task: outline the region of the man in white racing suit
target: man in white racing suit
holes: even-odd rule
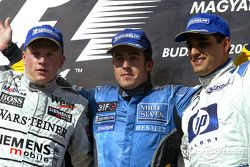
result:
[[[194,96],[190,105],[185,111],[182,118],[182,129],[184,133],[182,141],[182,153],[183,151],[186,166],[199,167],[207,166],[216,167],[248,166],[250,157],[249,154],[250,130],[250,104],[249,100],[250,90],[250,66],[249,62],[240,65],[236,68],[229,56],[230,44],[230,30],[228,25],[224,19],[214,14],[198,14],[190,18],[187,24],[185,31],[177,35],[175,39],[176,42],[186,41],[189,53],[189,59],[195,73],[199,76],[200,84],[200,91]]]
[[[63,38],[60,31],[48,25],[44,25],[31,28],[27,35],[24,46],[23,57],[25,68],[25,74],[18,73],[11,70],[1,70],[0,75],[0,166],[17,167],[21,166],[30,167],[36,166],[53,167],[60,167],[64,166],[64,155],[67,149],[71,155],[72,163],[75,167],[80,167],[91,166],[92,161],[91,148],[86,130],[88,123],[86,115],[88,101],[84,98],[68,88],[59,87],[56,82],[57,72],[63,65],[65,58],[63,54]],[[1,21],[0,31],[4,26]]]

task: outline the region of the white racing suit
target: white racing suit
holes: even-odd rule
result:
[[[226,64],[208,76],[199,78],[202,86],[198,94],[194,96],[191,103],[184,113],[182,119],[182,129],[184,133],[182,141],[182,149],[186,166],[197,167],[231,167],[248,166],[250,157],[249,151],[250,135],[250,103],[249,99],[250,93],[250,65],[248,61],[236,68],[231,60],[228,60]]]
[[[89,166],[92,161],[92,157],[89,155],[91,148],[86,131],[88,121],[85,113],[87,109],[87,100],[74,92],[63,88],[59,88],[55,80],[43,87],[36,85],[30,81],[27,76],[14,73],[10,70],[7,71],[0,71],[0,166],[17,167],[23,166],[28,167],[38,166],[49,167],[59,167],[64,166],[64,154],[67,149],[71,155],[72,162],[75,167],[82,167]]]

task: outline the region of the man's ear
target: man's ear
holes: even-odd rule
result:
[[[26,55],[24,50],[22,53],[22,59],[25,65],[25,63]]]
[[[224,51],[228,53],[230,50],[231,46],[231,42],[230,38],[226,37],[224,41]]]
[[[153,65],[153,60],[149,60],[149,62],[148,60],[146,66],[148,67],[146,67],[148,72],[150,72],[152,70],[154,63]]]
[[[60,60],[60,67],[61,69],[64,64],[65,60],[65,57],[62,53]]]

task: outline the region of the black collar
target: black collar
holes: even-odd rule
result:
[[[126,90],[121,88],[119,88],[119,94],[124,98],[129,99],[133,97],[134,96],[140,96],[144,95],[149,91],[152,89],[152,84],[149,78],[147,81],[143,83],[139,86],[136,88],[130,90]]]

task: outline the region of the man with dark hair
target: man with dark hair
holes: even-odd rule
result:
[[[188,49],[188,56],[194,72],[199,76],[200,84],[200,89],[193,98],[191,103],[184,113],[182,119],[182,129],[184,133],[182,147],[186,166],[221,166],[225,167],[234,166],[249,166],[250,156],[249,151],[250,137],[249,133],[250,123],[250,105],[248,97],[250,93],[249,84],[250,86],[250,69],[249,62],[240,65],[236,68],[229,55],[230,46],[231,42],[230,37],[230,30],[227,22],[222,18],[214,14],[201,13],[194,16],[189,19],[185,31],[177,35],[175,39],[176,42],[186,41]]]
[[[179,151],[180,137],[176,132],[174,120],[178,120],[179,116],[187,105],[191,96],[196,90],[180,86],[168,85],[160,87],[153,87],[150,77],[150,73],[153,67],[152,52],[151,44],[144,31],[140,30],[126,29],[116,34],[112,39],[112,47],[107,52],[112,55],[114,73],[118,86],[111,86],[107,85],[101,86],[88,90],[82,88],[78,88],[81,94],[89,100],[89,109],[92,116],[92,129],[96,151],[96,162],[99,167],[127,167],[131,166],[148,167],[151,165],[155,167],[159,166],[176,165]],[[17,51],[15,47],[9,50],[5,54],[13,64],[14,56],[17,63],[17,55],[10,54]],[[161,155],[168,155],[164,157]]]
[[[0,148],[1,152],[0,157],[0,162],[1,166],[22,166],[29,167],[33,166],[56,167],[60,167],[64,166],[64,155],[67,150],[70,154],[72,159],[72,163],[74,167],[92,166],[91,146],[86,131],[88,124],[88,120],[86,116],[88,101],[84,98],[69,88],[59,86],[56,82],[57,73],[64,63],[65,59],[64,55],[63,40],[62,33],[49,25],[44,25],[31,28],[28,32],[24,45],[24,49],[22,53],[22,58],[24,65],[24,73],[20,73],[10,70],[4,70],[0,71],[0,108],[1,112],[0,123]],[[9,19],[7,19],[4,26],[2,22],[0,24],[0,32],[4,31],[5,27],[9,25]],[[0,39],[1,41],[6,37],[1,35]],[[11,49],[6,44],[4,48]],[[4,46],[2,41],[0,46]]]
[[[112,47],[106,52],[112,55],[114,73],[118,86],[104,86],[98,87],[91,91],[82,90],[81,94],[89,100],[92,111],[93,119],[93,131],[97,152],[98,166],[102,167],[119,166],[125,166],[123,167],[134,166],[147,167],[151,165],[156,166],[164,166],[167,164],[176,165],[178,150],[178,138],[170,138],[171,134],[176,135],[174,120],[174,110],[180,114],[183,109],[188,103],[188,99],[194,90],[185,87],[170,85],[159,87],[153,87],[151,83],[150,74],[153,67],[152,52],[151,44],[144,31],[140,30],[126,29],[116,34],[112,39]],[[164,137],[166,142],[165,149],[169,152],[168,156],[163,159],[159,158],[161,150],[163,151]],[[158,151],[153,160],[153,155],[157,149]]]

